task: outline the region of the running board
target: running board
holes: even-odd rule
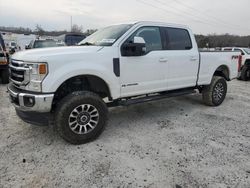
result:
[[[153,94],[152,94],[141,96],[131,98],[121,99],[108,103],[107,104],[108,107],[125,106],[147,102],[159,100],[167,98],[174,97],[191,94],[196,93],[195,88],[191,88],[189,89],[185,89],[169,91]]]

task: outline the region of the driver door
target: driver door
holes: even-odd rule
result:
[[[134,37],[141,37],[145,40],[146,46],[146,53],[141,56],[122,56],[121,54],[120,61],[120,67],[121,75],[120,73],[121,91],[121,97],[126,97],[140,95],[148,93],[152,93],[167,90],[167,82],[166,78],[167,70],[167,62],[165,57],[165,53],[163,49],[162,41],[161,37],[160,28],[158,27],[141,27],[124,42],[127,43],[132,43]]]

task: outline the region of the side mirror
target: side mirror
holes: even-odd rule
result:
[[[122,56],[140,56],[145,55],[146,51],[146,44],[145,40],[141,37],[134,37],[133,42],[131,43],[125,43],[122,47],[121,52]]]
[[[136,44],[146,44],[145,40],[143,39],[145,38],[135,36],[134,39],[133,43],[134,42]]]

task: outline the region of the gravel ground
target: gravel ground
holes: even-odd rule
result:
[[[121,187],[165,187],[183,188],[187,187],[214,187],[218,188],[237,187],[250,188],[250,83],[235,80],[229,84],[229,91],[226,101],[219,107],[215,108],[204,106],[201,101],[201,97],[197,94],[127,107],[111,109],[109,123],[102,135],[94,142],[79,146],[70,145],[62,140],[51,127],[40,127],[27,124],[18,119],[13,108],[9,102],[5,86],[0,86],[0,187]]]

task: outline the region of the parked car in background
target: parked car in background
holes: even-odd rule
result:
[[[7,54],[3,49],[1,45],[0,46],[0,79],[1,79],[3,84],[7,84],[9,81],[9,77],[8,62]]]
[[[65,46],[65,43],[64,42],[52,39],[43,39],[39,38],[39,39],[32,40],[29,44],[25,46],[26,51],[28,49],[44,48],[52,47],[56,47]]]
[[[9,44],[9,48],[12,48],[17,49],[17,43],[15,41],[11,41]]]
[[[222,48],[222,51],[231,51],[240,52],[241,54],[241,60],[240,71],[238,77],[238,78],[243,80],[245,81],[250,79],[250,50],[249,48],[233,47],[225,47],[227,48]]]
[[[15,41],[9,41],[11,42],[7,43],[7,46],[9,54],[11,54],[11,55],[20,50],[20,48]]]
[[[75,33],[70,33],[62,35],[56,38],[59,40],[65,42],[66,45],[69,46],[74,46],[78,44],[80,42],[86,38],[87,37],[83,34]]]

